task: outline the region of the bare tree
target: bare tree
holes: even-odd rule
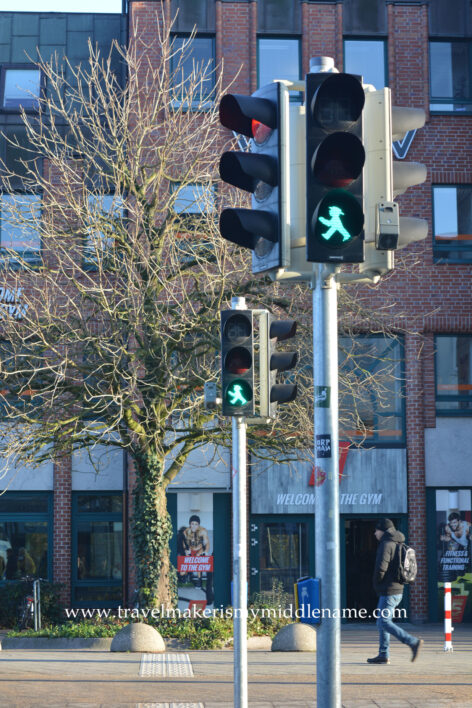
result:
[[[171,534],[165,492],[192,450],[202,445],[229,446],[231,430],[226,422],[203,408],[203,383],[217,378],[218,310],[226,308],[232,295],[243,295],[259,304],[268,287],[251,276],[247,258],[220,238],[217,217],[217,157],[227,137],[219,127],[218,107],[222,89],[220,73],[207,66],[195,66],[189,75],[187,50],[173,45],[169,27],[157,29],[158,62],[137,41],[128,49],[112,46],[126,67],[127,79],[124,88],[112,70],[111,56],[102,58],[91,45],[88,64],[77,67],[67,61],[39,62],[47,85],[36,115],[22,113],[28,146],[9,136],[11,147],[23,152],[17,170],[2,165],[3,229],[13,234],[11,245],[3,244],[3,256],[13,267],[5,276],[13,304],[1,310],[1,398],[5,429],[1,451],[6,465],[37,465],[45,460],[70,455],[74,450],[102,445],[123,447],[135,465],[133,533],[138,582],[143,602],[172,602],[172,576],[168,544]],[[306,444],[310,426],[292,414],[293,421],[280,422],[278,435],[266,430],[263,438],[282,451],[295,443]],[[272,287],[272,302],[279,311],[293,310],[293,301],[276,285]],[[41,239],[41,252],[26,246],[32,233]],[[250,436],[261,446],[256,428]]]

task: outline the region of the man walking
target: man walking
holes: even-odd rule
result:
[[[409,646],[412,652],[411,662],[415,660],[423,643],[423,639],[417,639],[393,623],[394,610],[401,603],[403,592],[403,585],[400,581],[399,566],[399,544],[405,541],[404,535],[395,529],[393,522],[387,518],[379,520],[376,526],[375,535],[379,543],[376,558],[373,579],[374,591],[379,595],[377,626],[379,633],[379,653],[377,657],[366,659],[369,664],[389,664],[390,633],[403,643]]]

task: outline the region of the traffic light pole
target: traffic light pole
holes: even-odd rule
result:
[[[341,708],[340,645],[340,557],[339,510],[338,355],[337,312],[337,287],[335,277],[337,266],[329,264],[315,264],[315,279],[312,283],[313,297],[313,348],[315,459],[315,478],[320,484],[316,486],[315,507],[315,552],[316,574],[321,580],[322,607],[330,610],[332,617],[323,617],[317,633],[317,705],[321,708]]]
[[[233,533],[233,606],[234,664],[234,702],[235,708],[247,708],[248,702],[247,659],[247,511],[246,502],[247,498],[246,487],[247,474],[246,465],[246,419],[242,416],[232,416],[232,499]],[[231,304],[233,310],[246,310],[245,299],[241,297],[234,297]]]

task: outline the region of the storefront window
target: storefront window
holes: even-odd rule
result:
[[[456,336],[438,335],[435,340],[436,362],[436,409],[438,414],[468,415],[472,414],[472,335],[460,335]]]
[[[402,360],[402,343],[400,338],[377,336],[341,337],[339,344],[340,392],[340,439],[357,439],[365,442],[379,444],[404,443],[404,397],[403,388],[404,382]]]
[[[7,492],[0,497],[0,580],[15,580],[30,576],[49,579],[50,574],[49,570],[51,533],[50,510],[51,499],[49,494],[13,493]]]
[[[259,571],[260,591],[268,591],[272,590],[274,583],[282,583],[285,592],[293,593],[293,585],[298,578],[309,574],[309,564],[307,540],[307,524],[302,522],[278,521],[259,523],[260,566]]]
[[[91,604],[95,603],[111,606],[118,604],[122,599],[123,558],[122,495],[114,493],[106,494],[102,493],[92,494],[81,493],[74,495],[73,503],[74,515],[73,523],[74,537],[73,599],[76,604]]]

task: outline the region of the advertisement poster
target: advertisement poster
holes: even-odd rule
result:
[[[209,492],[198,493],[188,492],[179,492],[177,496],[177,561],[179,609],[183,611],[194,608],[202,610],[207,608],[213,609],[214,592],[213,587],[214,568],[213,545],[213,494]]]
[[[452,625],[467,621],[472,621],[472,533],[471,490],[436,490],[437,562],[440,612],[443,612],[444,582],[451,582],[452,606]]]

